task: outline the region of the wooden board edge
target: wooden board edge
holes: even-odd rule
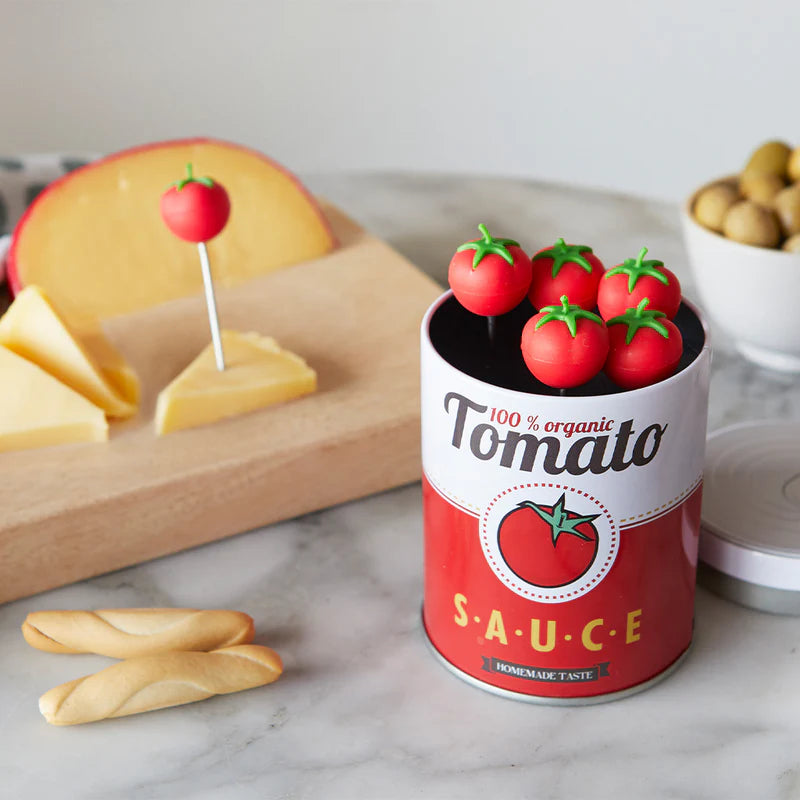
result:
[[[420,480],[421,470],[418,417],[401,421],[394,426],[339,442],[311,453],[276,461],[229,465],[196,477],[176,502],[174,483],[149,487],[15,529],[6,529],[0,539],[0,604],[8,602],[209,543]],[[302,470],[306,480],[325,487],[310,507],[307,498],[297,494],[296,471]],[[369,465],[375,460],[377,446],[394,454],[392,459],[383,459],[381,471],[367,466],[360,470],[343,468],[342,464]],[[225,503],[216,502],[222,490],[225,495]],[[337,483],[336,476],[346,475],[347,480]],[[14,563],[13,574],[3,568]],[[118,520],[116,526],[109,526],[108,519]]]

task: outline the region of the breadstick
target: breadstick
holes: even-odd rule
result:
[[[282,673],[282,664],[279,656],[269,648],[257,645],[240,645],[208,652],[173,652],[139,657],[116,663],[96,673],[58,686],[45,693],[39,700],[39,709],[48,722],[55,725],[72,725],[128,715],[202,700],[217,694],[227,694],[274,682]]]
[[[178,650],[206,651],[251,642],[254,635],[253,619],[246,614],[234,610],[156,609],[112,609],[92,611],[42,611],[30,613],[22,626],[23,636],[32,647],[55,653],[93,653],[118,658],[127,658]]]

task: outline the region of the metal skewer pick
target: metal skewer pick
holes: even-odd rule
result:
[[[218,371],[224,371],[226,367],[225,362],[213,283],[207,249],[204,241],[197,243],[198,252],[200,257],[209,322],[216,364]]]
[[[218,235],[224,228],[230,215],[230,200],[224,188],[209,177],[194,177],[192,164],[188,162],[186,177],[175,183],[161,196],[160,207],[162,220],[172,233],[184,241],[196,243],[200,259],[210,329],[217,370],[223,372],[226,368],[213,283],[206,242]]]

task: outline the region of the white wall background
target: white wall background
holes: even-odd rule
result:
[[[676,200],[705,178],[737,170],[755,143],[777,136],[800,145],[800,4],[795,0],[743,2],[587,0],[532,2],[505,0],[120,0],[0,0],[0,154],[52,151],[105,151],[160,138],[204,134],[228,138],[262,149],[300,174],[344,170],[413,170],[514,175],[608,188]]]

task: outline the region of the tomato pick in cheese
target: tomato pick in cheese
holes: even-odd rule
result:
[[[198,357],[159,394],[156,411],[156,428],[159,435],[212,423],[224,418],[239,415],[267,406],[283,402],[314,391],[317,384],[316,373],[299,356],[280,348],[274,339],[253,333],[242,333],[224,330],[221,335],[227,364],[224,371],[217,370],[212,344],[203,350]]]

